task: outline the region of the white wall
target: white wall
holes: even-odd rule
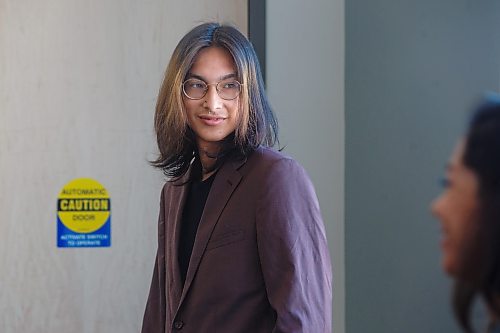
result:
[[[267,77],[269,97],[279,119],[281,130],[281,144],[286,146],[284,152],[295,157],[308,171],[316,188],[326,226],[333,265],[333,287],[334,293],[333,316],[333,327],[335,333],[345,332],[345,323],[344,242],[344,0],[316,0],[310,1],[288,0],[267,0],[267,66]]]
[[[0,0],[0,332],[5,333],[29,332],[82,333],[138,332],[141,322],[154,260],[159,191],[163,181],[162,175],[146,164],[156,151],[152,128],[155,100],[165,67],[175,45],[181,36],[198,22],[215,19],[234,23],[246,32],[247,20],[247,1],[240,0],[140,1],[57,0],[47,1],[23,0]],[[110,192],[112,207],[112,246],[108,248],[61,249],[56,247],[56,210],[57,196],[65,183],[77,177],[91,177],[101,182]]]

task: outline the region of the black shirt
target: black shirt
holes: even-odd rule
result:
[[[190,184],[190,188],[186,200],[183,211],[181,223],[181,229],[178,258],[182,282],[184,284],[186,277],[191,255],[193,248],[199,223],[204,209],[205,204],[213,182],[216,173],[215,173],[204,181],[198,180],[193,180]]]

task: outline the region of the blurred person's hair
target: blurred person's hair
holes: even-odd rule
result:
[[[455,278],[455,284],[453,296],[453,305],[456,316],[461,326],[468,332],[472,332],[471,317],[471,308],[476,295],[483,298],[490,311],[500,316],[500,304],[499,300],[500,292],[500,99],[492,94],[482,103],[477,108],[472,116],[465,138],[465,149],[463,157],[463,163],[476,174],[479,184],[478,196],[479,206],[479,219],[474,239],[465,251],[466,255],[464,269]]]

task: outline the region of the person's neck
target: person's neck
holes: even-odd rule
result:
[[[216,172],[218,165],[217,166],[218,157],[220,150],[220,146],[204,147],[200,146],[198,151],[200,159],[201,169],[202,167],[201,173],[201,177],[202,181],[207,179]]]

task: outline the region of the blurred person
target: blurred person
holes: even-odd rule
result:
[[[163,170],[168,179],[161,193],[158,232],[158,248],[151,286],[143,321],[142,333],[173,332],[239,333],[303,332],[314,333],[331,332],[332,281],[331,266],[324,226],[314,188],[304,169],[291,158],[272,148],[278,141],[278,127],[276,118],[269,105],[256,55],[249,40],[233,27],[216,23],[205,23],[194,28],[183,37],[174,51],[166,71],[157,102],[155,120],[159,156],[152,164]]]
[[[465,332],[474,332],[471,322],[471,306],[477,295],[488,308],[489,320],[486,333],[500,333],[500,99],[491,95],[475,110],[466,134],[457,144],[447,166],[443,193],[433,202],[431,209],[434,215],[440,220],[442,228],[442,269],[454,279],[453,306],[456,318]]]

